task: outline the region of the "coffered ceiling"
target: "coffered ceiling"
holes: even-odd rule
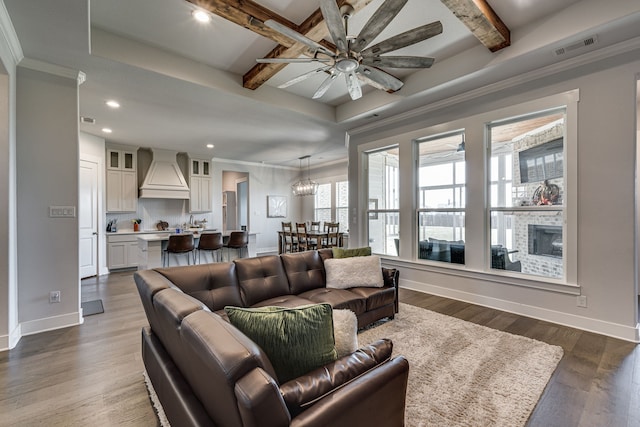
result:
[[[487,0],[493,15],[474,6],[483,2],[468,0],[410,0],[376,41],[430,22],[441,20],[444,33],[404,49],[399,54],[436,57],[436,62],[429,70],[387,70],[405,82],[403,89],[393,94],[363,86],[364,97],[352,102],[343,82],[337,83],[319,101],[310,98],[324,77],[317,76],[280,90],[277,85],[314,68],[316,64],[292,64],[266,72],[257,68],[256,59],[282,52],[301,56],[292,42],[260,33],[261,14],[277,18],[298,31],[309,31],[311,37],[331,43],[318,11],[319,3],[309,0],[152,0],[91,0],[11,0],[4,0],[26,57],[84,72],[88,78],[80,88],[80,114],[97,120],[95,124],[81,124],[81,130],[120,143],[206,154],[220,158],[298,167],[297,157],[312,154],[312,164],[346,157],[345,131],[487,84],[574,58],[640,36],[640,6],[636,1],[554,0]],[[356,34],[381,4],[383,0],[353,0],[358,10],[350,21],[349,33]],[[501,34],[500,21],[509,31],[509,47],[488,49],[479,33]],[[559,56],[553,54],[555,49],[575,43],[597,34],[597,44]],[[203,25],[192,20],[191,12],[197,6],[212,12],[212,21]],[[121,108],[112,111],[103,103],[111,98],[119,100]],[[114,130],[109,136],[100,132],[104,126]],[[211,151],[205,148],[207,143],[216,145]]]

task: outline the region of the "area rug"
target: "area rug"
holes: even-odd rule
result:
[[[83,302],[81,302],[81,306],[83,311],[83,317],[98,314],[100,314],[104,312],[103,304],[101,299],[94,300]]]
[[[563,354],[562,348],[524,337],[499,331],[455,318],[401,303],[399,312],[394,320],[380,323],[361,332],[358,336],[359,345],[367,344],[381,338],[390,338],[394,344],[394,355],[403,355],[408,359],[410,366],[405,417],[405,425],[409,427],[454,426],[524,426]]]

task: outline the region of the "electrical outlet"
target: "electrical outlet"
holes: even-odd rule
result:
[[[59,291],[52,291],[50,292],[49,301],[51,303],[60,303],[61,301],[61,292]]]
[[[577,306],[580,307],[586,308],[587,306],[587,297],[584,295],[581,295],[577,296]]]

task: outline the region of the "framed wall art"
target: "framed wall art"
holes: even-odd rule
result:
[[[267,218],[285,218],[287,215],[287,196],[278,196],[272,195],[267,197]]]

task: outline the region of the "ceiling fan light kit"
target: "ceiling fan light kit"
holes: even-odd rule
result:
[[[408,0],[385,0],[367,22],[357,36],[348,36],[348,22],[354,12],[354,8],[346,2],[339,9],[335,0],[320,0],[320,8],[331,37],[338,51],[334,52],[317,42],[274,20],[268,20],[264,22],[266,26],[304,45],[315,53],[310,58],[261,58],[256,61],[260,63],[306,63],[317,62],[330,64],[296,77],[280,85],[282,89],[322,72],[330,74],[321,84],[312,97],[316,99],[324,95],[338,76],[344,75],[351,100],[359,99],[362,95],[360,82],[388,92],[395,92],[403,86],[404,82],[378,67],[399,68],[430,68],[434,62],[434,58],[413,56],[379,56],[412,45],[442,33],[442,24],[438,21],[427,24],[389,38],[369,47],[370,43],[379,35],[396,16]]]

